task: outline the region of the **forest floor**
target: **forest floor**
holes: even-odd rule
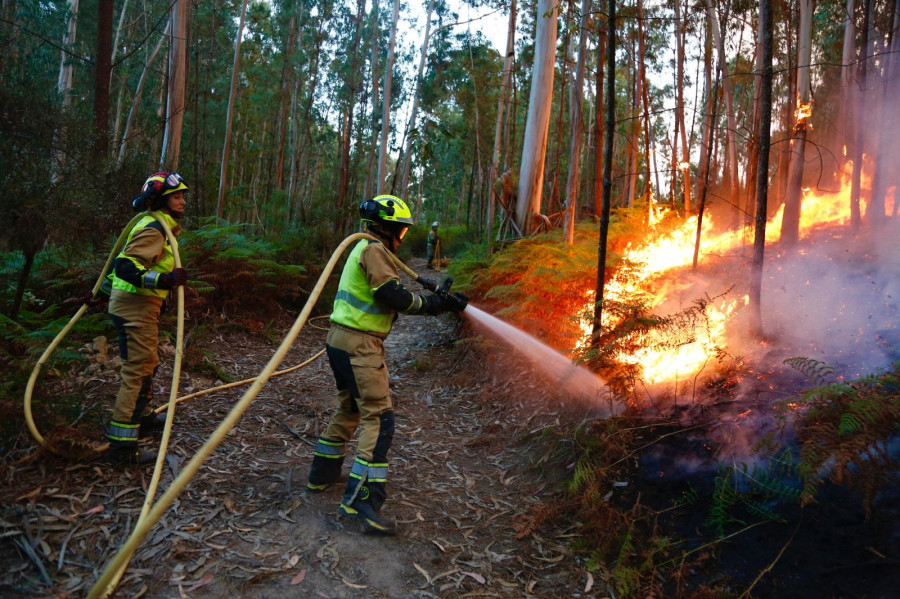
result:
[[[564,498],[561,482],[575,463],[552,469],[537,436],[548,426],[573,424],[587,415],[556,401],[554,390],[541,385],[528,366],[503,357],[482,342],[472,342],[458,316],[400,317],[386,343],[396,424],[384,513],[399,524],[395,537],[364,535],[357,522],[336,517],[343,485],[313,496],[306,492],[306,479],[317,437],[327,423],[334,401],[334,380],[325,357],[296,372],[271,379],[241,419],[138,548],[116,594],[122,597],[321,597],[325,598],[502,597],[617,597],[608,579],[612,564],[587,567],[591,549],[581,542],[585,531],[581,522],[546,518]],[[711,550],[699,536],[706,513],[700,505],[672,511],[673,503],[691,486],[712,498],[711,477],[691,482],[680,475],[710,451],[710,440],[695,430],[692,434],[671,436],[629,460],[631,477],[616,483],[604,499],[626,511],[641,504],[659,511],[658,525],[692,539],[674,553],[716,555],[691,574],[690,588],[731,582],[732,598],[761,578],[752,597],[887,599],[900,597],[900,530],[896,500],[867,518],[852,496],[830,488],[817,506],[793,511],[793,520],[768,522]],[[0,467],[0,597],[83,597],[134,529],[153,466],[112,469],[95,461],[64,460],[43,451]],[[187,340],[236,380],[258,375],[292,323],[286,318],[274,326],[277,335],[251,334],[244,328],[188,329]],[[160,487],[164,491],[247,389],[240,387],[200,397],[179,405]],[[111,405],[118,379],[114,347],[93,351],[92,365],[72,383],[84,390],[85,410]],[[326,320],[313,320],[303,330],[281,368],[300,363],[324,348]],[[156,378],[156,402],[166,399],[174,348],[163,344],[161,369]],[[182,394],[220,384],[208,375],[182,374]],[[147,448],[156,448],[159,437],[142,440]],[[345,473],[355,452],[351,443]]]
[[[558,493],[530,467],[530,449],[522,434],[560,417],[553,410],[523,409],[522,395],[539,395],[522,372],[509,372],[500,379],[466,343],[458,343],[461,322],[455,315],[437,317],[400,317],[386,343],[396,423],[384,514],[399,523],[395,537],[364,535],[357,522],[336,517],[343,484],[315,496],[306,492],[306,479],[317,437],[327,423],[334,401],[334,381],[325,357],[294,373],[273,378],[138,549],[120,584],[119,597],[349,597],[558,596],[605,597],[607,592],[570,548],[579,526],[545,526],[537,533],[529,519]],[[153,466],[112,468],[96,462],[70,462],[46,453],[0,471],[0,596],[83,596],[134,528]],[[199,397],[178,406],[160,489],[164,490],[247,389],[240,387]],[[219,367],[239,380],[259,374],[279,342],[237,331],[213,336],[208,348]],[[297,364],[323,348],[327,321],[315,320],[305,328],[281,367]],[[111,400],[116,390],[116,359],[87,376],[86,404]],[[174,348],[162,347],[162,366],[155,380],[157,402],[165,401]],[[183,393],[214,386],[216,381],[186,373],[182,377]],[[156,449],[159,437],[143,440],[144,447]],[[25,551],[25,538],[41,551]],[[352,443],[345,471],[355,455]]]

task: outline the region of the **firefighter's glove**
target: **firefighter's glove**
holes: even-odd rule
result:
[[[437,315],[446,310],[447,309],[444,304],[443,299],[440,295],[420,296],[423,302],[422,306],[421,313],[429,315]]]
[[[101,294],[96,297],[92,294],[89,293],[82,296],[67,299],[62,302],[65,304],[85,304],[89,307],[97,307],[107,302],[109,298],[105,295]]]
[[[460,313],[464,311],[468,304],[469,298],[465,295],[459,292],[448,292],[442,299],[444,310]]]
[[[187,274],[185,270],[181,268],[176,268],[170,273],[161,274],[157,280],[156,287],[159,289],[164,289],[169,290],[179,286],[185,285],[187,281]]]
[[[436,283],[429,279],[423,277],[419,277],[415,280],[425,289],[432,292],[437,292],[438,287]]]

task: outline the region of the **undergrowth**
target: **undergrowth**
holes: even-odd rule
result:
[[[833,369],[819,361],[806,358],[790,358],[784,362],[805,374],[816,386],[799,396],[779,402],[783,427],[793,426],[800,446],[797,470],[803,482],[800,504],[807,505],[813,502],[822,483],[826,481],[860,491],[866,511],[870,510],[878,491],[895,481],[900,467],[896,454],[896,444],[900,435],[900,362],[886,372],[867,375],[851,381],[836,380]]]

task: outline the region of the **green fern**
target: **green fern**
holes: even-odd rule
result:
[[[792,357],[784,360],[783,363],[790,366],[803,374],[817,385],[820,386],[826,385],[834,376],[834,369],[826,364],[814,359],[802,357]]]

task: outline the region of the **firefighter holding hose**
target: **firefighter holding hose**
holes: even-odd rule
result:
[[[411,212],[403,199],[389,195],[380,195],[360,204],[362,228],[378,240],[363,239],[352,250],[343,269],[331,316],[331,325],[326,340],[326,350],[337,386],[338,406],[327,427],[318,440],[309,474],[308,492],[317,493],[338,482],[346,453],[346,445],[358,427],[359,435],[357,451],[338,510],[339,515],[360,520],[367,532],[392,535],[397,531],[395,525],[380,512],[385,499],[388,470],[388,454],[394,435],[394,417],[385,358],[384,341],[399,313],[437,315],[445,311],[461,313],[469,302],[464,295],[447,291],[426,296],[413,293],[400,283],[399,272],[388,251],[396,252],[413,222]]]
[[[139,449],[138,438],[163,427],[166,417],[151,410],[152,378],[158,367],[158,321],[164,301],[170,290],[187,282],[185,269],[175,268],[174,254],[162,226],[153,215],[147,214],[135,224],[114,262],[104,288],[110,293],[108,313],[118,333],[121,359],[121,381],[108,431],[109,447],[103,458],[113,464],[145,464],[156,460],[155,452]],[[176,236],[181,229],[178,223],[183,217],[185,205],[184,193],[188,188],[178,173],[159,172],[152,175],[145,181],[140,194],[132,201],[135,211],[155,211],[165,222]]]

